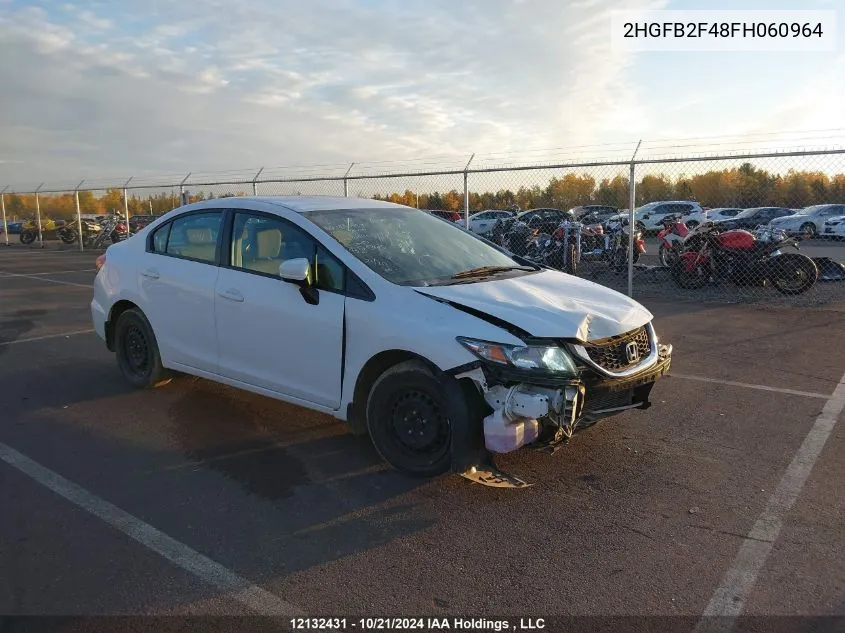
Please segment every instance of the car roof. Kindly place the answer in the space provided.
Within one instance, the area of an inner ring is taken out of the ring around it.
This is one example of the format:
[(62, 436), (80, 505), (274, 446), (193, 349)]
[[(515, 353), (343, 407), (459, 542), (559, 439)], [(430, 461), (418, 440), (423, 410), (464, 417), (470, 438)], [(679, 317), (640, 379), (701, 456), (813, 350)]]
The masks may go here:
[[(406, 205), (367, 198), (336, 196), (236, 196), (202, 201), (176, 208), (175, 210), (187, 210), (193, 208), (199, 209), (211, 206), (216, 207), (230, 205), (240, 208), (246, 206), (251, 202), (258, 202), (283, 207), (298, 213), (306, 213), (312, 211), (323, 211), (357, 209), (415, 209)], [(209, 202), (216, 203), (209, 206)]]

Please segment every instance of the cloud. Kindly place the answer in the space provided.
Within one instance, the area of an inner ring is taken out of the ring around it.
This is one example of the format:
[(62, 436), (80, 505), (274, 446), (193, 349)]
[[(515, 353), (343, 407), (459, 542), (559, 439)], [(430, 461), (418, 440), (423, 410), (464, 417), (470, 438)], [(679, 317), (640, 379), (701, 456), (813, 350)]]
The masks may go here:
[[(666, 107), (644, 83), (662, 72), (645, 58), (612, 50), (607, 38), (610, 10), (663, 8), (669, 0), (477, 1), (294, 0), (196, 0), (189, 3), (149, 0), (143, 4), (74, 2), (51, 10), (0, 2), (0, 80), (5, 102), (0, 114), (0, 156), (7, 160), (0, 169), (0, 182), (126, 176), (138, 173), (230, 169), (244, 166), (411, 159), (423, 154), (457, 154), (625, 141), (659, 131), (664, 113), (678, 129), (694, 129), (696, 122), (679, 123), (687, 110), (705, 106), (693, 77), (675, 76), (674, 87), (685, 94)], [(805, 113), (809, 98), (794, 90), (791, 106)], [(835, 111), (818, 109), (813, 121), (835, 117)], [(776, 122), (782, 120), (774, 105), (766, 113)]]

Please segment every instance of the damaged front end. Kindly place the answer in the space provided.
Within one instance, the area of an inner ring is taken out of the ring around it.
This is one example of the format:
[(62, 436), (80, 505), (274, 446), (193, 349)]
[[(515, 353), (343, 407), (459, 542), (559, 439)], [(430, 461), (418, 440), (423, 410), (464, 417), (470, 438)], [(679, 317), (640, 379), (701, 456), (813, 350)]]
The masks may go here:
[[(478, 356), (479, 362), (453, 370), (454, 378), (471, 380), (484, 402), (483, 432), (485, 449), (491, 453), (506, 453), (525, 447), (553, 453), (572, 438), (574, 434), (601, 419), (632, 409), (647, 409), (651, 404), (649, 398), (654, 383), (669, 371), (673, 346), (659, 343), (652, 324), (648, 324), (631, 331), (587, 344), (576, 341), (528, 341), (525, 348), (515, 348), (477, 341), (460, 341)], [(509, 478), (518, 486), (521, 481), (489, 468), (489, 461), (486, 468), (478, 466), (463, 473), (466, 477), (489, 485), (506, 485)], [(493, 484), (479, 478), (492, 478)]]

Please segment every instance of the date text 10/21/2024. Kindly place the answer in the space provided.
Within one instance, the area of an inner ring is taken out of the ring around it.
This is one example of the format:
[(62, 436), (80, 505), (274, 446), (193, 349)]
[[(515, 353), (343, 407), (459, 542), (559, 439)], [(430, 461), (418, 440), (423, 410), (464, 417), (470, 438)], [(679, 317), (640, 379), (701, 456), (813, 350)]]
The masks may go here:
[(485, 631), (508, 631), (512, 630), (529, 631), (538, 631), (546, 628), (545, 618), (520, 618), (511, 621), (498, 619), (446, 617), (402, 618), (358, 618), (291, 618), (290, 625), (293, 630), (326, 631), (342, 631), (346, 630), (365, 631), (430, 631), (453, 630), (469, 633)]

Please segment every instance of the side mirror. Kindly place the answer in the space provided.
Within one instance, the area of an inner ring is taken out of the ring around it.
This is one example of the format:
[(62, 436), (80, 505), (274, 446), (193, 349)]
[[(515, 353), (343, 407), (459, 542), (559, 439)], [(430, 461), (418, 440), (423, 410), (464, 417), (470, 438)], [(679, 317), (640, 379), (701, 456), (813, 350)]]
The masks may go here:
[(282, 280), (299, 286), (300, 293), (305, 301), (309, 304), (314, 305), (319, 304), (319, 292), (312, 284), (310, 273), (311, 269), (309, 261), (305, 258), (298, 258), (285, 261), (279, 266), (279, 275)]
[(284, 261), (279, 267), (279, 275), (282, 280), (300, 285), (309, 285), (310, 264), (308, 260), (304, 258), (298, 258)]

